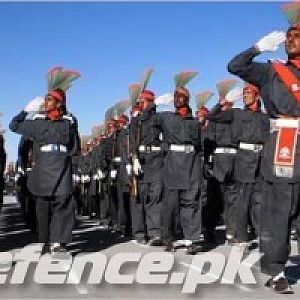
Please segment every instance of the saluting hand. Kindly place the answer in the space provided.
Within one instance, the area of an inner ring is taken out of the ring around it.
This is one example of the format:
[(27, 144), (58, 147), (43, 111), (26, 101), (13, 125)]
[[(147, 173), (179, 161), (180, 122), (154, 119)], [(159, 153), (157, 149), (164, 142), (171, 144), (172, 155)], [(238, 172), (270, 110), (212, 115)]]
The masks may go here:
[(285, 41), (286, 37), (285, 33), (280, 31), (274, 31), (263, 37), (257, 42), (255, 46), (259, 52), (272, 52), (278, 50), (279, 45), (283, 43)]

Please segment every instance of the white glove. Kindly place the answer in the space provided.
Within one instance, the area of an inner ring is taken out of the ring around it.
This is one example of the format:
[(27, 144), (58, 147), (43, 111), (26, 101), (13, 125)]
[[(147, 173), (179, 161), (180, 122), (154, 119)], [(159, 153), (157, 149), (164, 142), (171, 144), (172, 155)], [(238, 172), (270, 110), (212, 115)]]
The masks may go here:
[(103, 170), (98, 169), (97, 172), (97, 174), (100, 180), (105, 178), (105, 174), (101, 171)]
[(82, 175), (81, 177), (81, 181), (84, 183), (90, 182), (90, 177), (87, 175)]
[(96, 174), (93, 175), (93, 180), (98, 181), (99, 180), (99, 176)]
[(39, 96), (36, 97), (28, 103), (24, 109), (24, 111), (28, 113), (29, 112), (35, 112), (40, 111), (40, 108), (41, 106), (44, 102), (44, 98)]
[(225, 99), (229, 102), (233, 103), (240, 99), (241, 99), (243, 93), (243, 89), (240, 87), (235, 87), (226, 94)]
[(128, 176), (131, 176), (132, 174), (132, 165), (128, 164), (126, 166), (126, 171)]
[(80, 182), (81, 178), (81, 177), (76, 174), (72, 174), (73, 181), (76, 183)]
[(169, 93), (165, 94), (164, 94), (155, 99), (155, 101), (154, 101), (156, 105), (167, 105), (174, 101), (174, 97), (173, 94)]
[(283, 32), (275, 31), (261, 38), (255, 45), (257, 49), (261, 52), (271, 51), (275, 51), (278, 49), (279, 45), (285, 41), (286, 37), (285, 33)]
[(110, 177), (113, 179), (115, 179), (117, 175), (117, 170), (111, 170), (110, 173)]
[(139, 175), (143, 173), (139, 160), (136, 158), (133, 160), (133, 170), (134, 174), (138, 176)]
[(18, 182), (19, 179), (22, 175), (19, 173), (17, 173), (14, 177), (14, 181), (17, 182)]
[(135, 111), (132, 115), (133, 117), (137, 117), (139, 115), (139, 111)]

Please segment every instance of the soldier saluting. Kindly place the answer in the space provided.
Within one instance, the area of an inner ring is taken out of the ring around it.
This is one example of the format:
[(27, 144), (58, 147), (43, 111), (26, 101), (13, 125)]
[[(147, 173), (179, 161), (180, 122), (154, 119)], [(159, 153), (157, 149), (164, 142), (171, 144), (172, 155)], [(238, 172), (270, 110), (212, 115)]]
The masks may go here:
[(71, 241), (75, 206), (73, 202), (72, 194), (74, 189), (72, 182), (72, 156), (76, 154), (79, 148), (78, 139), (77, 124), (73, 117), (67, 114), (65, 106), (66, 97), (65, 92), (70, 86), (72, 81), (81, 76), (77, 72), (65, 70), (59, 67), (52, 70), (48, 73), (48, 92), (44, 100), (45, 114), (35, 114), (32, 119), (26, 119), (27, 114), (32, 111), (37, 111), (39, 106), (42, 104), (40, 100), (31, 102), (16, 116), (12, 120), (9, 127), (13, 131), (33, 141), (33, 154), (34, 160), (32, 170), (29, 175), (27, 184), (30, 192), (37, 197), (37, 202), (36, 206), (38, 226), (39, 242), (44, 243), (42, 253), (50, 252), (51, 248), (55, 252), (62, 252), (66, 251), (66, 244)]
[[(261, 210), (260, 248), (264, 255), (262, 259), (262, 269), (272, 277), (266, 285), (272, 288), (278, 293), (293, 293), (284, 272), (290, 249), (289, 240), (292, 220), (296, 218), (296, 228), (299, 236), (300, 229), (299, 216), (300, 212), (299, 208), (300, 200), (299, 193), (300, 171), (300, 144), (297, 140), (299, 131), (300, 103), (299, 89), (300, 83), (300, 34), (299, 17), (300, 6), (298, 2), (283, 6), (288, 16), (297, 16), (293, 19), (289, 19), (291, 25), (286, 33), (280, 32), (274, 32), (262, 38), (252, 47), (233, 58), (228, 65), (228, 70), (232, 73), (237, 75), (246, 81), (257, 86), (260, 90), (267, 112), (271, 118), (271, 134), (264, 147), (262, 158), (263, 191)], [(288, 59), (286, 63), (279, 62), (263, 63), (254, 62), (253, 59), (260, 53), (277, 50), (279, 45), (284, 42)]]

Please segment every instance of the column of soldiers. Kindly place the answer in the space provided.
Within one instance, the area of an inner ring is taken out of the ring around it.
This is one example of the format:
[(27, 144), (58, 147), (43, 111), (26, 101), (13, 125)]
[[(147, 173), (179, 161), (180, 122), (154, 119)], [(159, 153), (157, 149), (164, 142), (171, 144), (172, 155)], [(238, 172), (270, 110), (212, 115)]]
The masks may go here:
[[(228, 242), (247, 245), (248, 224), (258, 234), (258, 219), (260, 200), (260, 157), (263, 145), (269, 133), (268, 117), (260, 111), (259, 91), (253, 85), (246, 85), (243, 91), (244, 99), (244, 109), (232, 109), (234, 99), (230, 99), (230, 88), (228, 84), (227, 93), (211, 112), (203, 105), (196, 111), (196, 117), (192, 116), (192, 111), (189, 105), (190, 93), (184, 86), (176, 87), (174, 94), (174, 112), (157, 112), (154, 92), (146, 89), (141, 92), (129, 125), (127, 116), (123, 114), (114, 119), (109, 119), (106, 125), (106, 134), (94, 138), (94, 142), (90, 141), (83, 148), (89, 151), (84, 151), (79, 159), (77, 172), (74, 177), (79, 178), (84, 214), (99, 218), (100, 224), (125, 236), (131, 236), (139, 243), (155, 246), (166, 246), (165, 251), (174, 251), (174, 240), (184, 239), (188, 254), (194, 254), (216, 244), (216, 227), (220, 222), (223, 207)], [(200, 237), (204, 232), (205, 246), (200, 243)], [(234, 97), (240, 97), (242, 93), (239, 89)], [(242, 172), (246, 165), (249, 169), (247, 174)], [(243, 223), (238, 229), (234, 224)], [(239, 206), (237, 215), (234, 207)]]

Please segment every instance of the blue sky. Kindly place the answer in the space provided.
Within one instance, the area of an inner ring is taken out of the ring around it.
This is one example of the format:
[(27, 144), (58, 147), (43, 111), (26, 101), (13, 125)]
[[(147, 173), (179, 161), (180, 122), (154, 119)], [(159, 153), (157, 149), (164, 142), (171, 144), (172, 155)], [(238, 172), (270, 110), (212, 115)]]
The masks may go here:
[[(208, 88), (214, 90), (216, 82), (229, 76), (226, 70), (226, 63), (237, 53), (251, 46), (262, 36), (274, 30), (286, 30), (287, 22), (281, 11), (279, 3), (236, 2), (190, 3), (92, 3), (0, 3), (0, 64), (1, 68), (0, 75), (1, 88), (0, 99), (0, 109), (4, 114), (0, 121), (6, 129), (9, 122), (34, 96), (46, 94), (46, 74), (49, 68), (59, 65), (80, 71), (82, 76), (74, 85), (68, 94), (68, 108), (78, 117), (80, 133), (88, 134), (93, 125), (101, 123), (106, 109), (119, 100), (128, 97), (128, 85), (139, 80), (145, 68), (152, 67), (154, 71), (149, 87), (158, 95), (172, 91), (174, 87), (173, 80), (174, 74), (185, 69), (197, 70), (201, 74), (188, 85), (193, 95)], [(6, 137), (6, 146), (10, 161), (15, 159), (19, 137), (7, 130)], [(284, 58), (284, 50), (281, 50), (268, 56), (263, 55), (259, 58), (263, 61), (269, 57)]]

